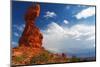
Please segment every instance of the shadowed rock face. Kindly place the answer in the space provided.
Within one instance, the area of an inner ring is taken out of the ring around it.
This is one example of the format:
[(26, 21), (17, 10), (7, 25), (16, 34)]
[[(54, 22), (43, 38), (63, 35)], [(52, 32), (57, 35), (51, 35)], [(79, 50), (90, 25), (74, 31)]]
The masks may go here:
[(19, 40), (19, 46), (29, 46), (35, 48), (41, 48), (42, 46), (42, 41), (43, 37), (39, 29), (35, 24), (35, 21), (38, 16), (39, 16), (40, 10), (40, 5), (36, 4), (37, 5), (34, 5), (28, 8), (28, 11), (27, 9), (24, 19), (25, 17), (25, 28), (22, 34), (22, 35)]

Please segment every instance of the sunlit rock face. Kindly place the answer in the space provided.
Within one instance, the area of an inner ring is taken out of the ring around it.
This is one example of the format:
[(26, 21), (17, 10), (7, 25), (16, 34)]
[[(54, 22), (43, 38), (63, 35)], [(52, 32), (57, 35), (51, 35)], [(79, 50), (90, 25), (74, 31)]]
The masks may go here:
[(64, 53), (62, 55), (58, 54), (54, 54), (48, 51), (43, 47), (42, 46), (43, 35), (41, 33), (39, 29), (35, 24), (35, 21), (38, 16), (39, 16), (40, 11), (40, 7), (37, 3), (36, 5), (29, 7), (25, 14), (25, 28), (22, 34), (22, 35), (19, 40), (19, 47), (13, 48), (12, 51), (12, 65), (23, 65), (38, 64), (44, 64), (53, 63), (57, 63), (68, 62), (67, 57)]
[(35, 48), (41, 48), (42, 47), (42, 43), (43, 35), (41, 33), (39, 28), (35, 25), (35, 21), (39, 15), (40, 11), (40, 5), (36, 4), (28, 8), (25, 14), (25, 18), (24, 16), (25, 22), (25, 28), (22, 34), (22, 35), (19, 40), (19, 46), (27, 46)]

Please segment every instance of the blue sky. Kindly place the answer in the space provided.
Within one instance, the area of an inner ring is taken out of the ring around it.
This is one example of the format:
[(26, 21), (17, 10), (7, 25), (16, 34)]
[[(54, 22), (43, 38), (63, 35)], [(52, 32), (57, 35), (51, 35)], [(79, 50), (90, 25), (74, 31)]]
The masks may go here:
[[(95, 53), (95, 7), (93, 6), (78, 5), (64, 4), (57, 4), (51, 3), (53, 4), (47, 3), (39, 3), (41, 8), (40, 15), (37, 19), (36, 22), (36, 24), (40, 29), (43, 34), (44, 39), (43, 40), (43, 46), (48, 50), (52, 52), (59, 53), (63, 53), (61, 52), (73, 54), (83, 53), (84, 54), (88, 52), (88, 57), (89, 55), (89, 54), (94, 55)], [(12, 4), (12, 45), (13, 47), (18, 46), (18, 40), (20, 37), (22, 33), (25, 26), (24, 22), (24, 16), (25, 12), (29, 6), (30, 6), (35, 3), (29, 2), (25, 2), (13, 1)]]

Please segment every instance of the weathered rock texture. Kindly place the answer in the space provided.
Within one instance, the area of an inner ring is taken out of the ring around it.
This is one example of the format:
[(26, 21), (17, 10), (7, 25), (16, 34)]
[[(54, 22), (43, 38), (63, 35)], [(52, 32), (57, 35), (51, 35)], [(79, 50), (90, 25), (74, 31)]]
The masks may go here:
[(35, 5), (35, 6), (30, 7), (26, 13), (25, 16), (25, 28), (20, 39), (19, 40), (19, 47), (13, 48), (12, 51), (12, 65), (20, 65), (35, 64), (39, 64), (54, 63), (67, 62), (66, 60), (67, 58), (65, 56), (63, 57), (59, 55), (56, 55), (46, 50), (44, 50), (46, 49), (42, 47), (42, 41), (43, 37), (39, 29), (35, 24), (35, 21), (36, 19), (39, 15), (40, 10), (40, 6), (39, 5)]
[(36, 4), (36, 5), (31, 6), (33, 7), (29, 7), (25, 15), (25, 28), (20, 39), (19, 40), (19, 46), (29, 46), (35, 48), (41, 48), (42, 46), (42, 41), (43, 37), (39, 29), (35, 24), (35, 21), (38, 16), (39, 16), (40, 10), (40, 5)]

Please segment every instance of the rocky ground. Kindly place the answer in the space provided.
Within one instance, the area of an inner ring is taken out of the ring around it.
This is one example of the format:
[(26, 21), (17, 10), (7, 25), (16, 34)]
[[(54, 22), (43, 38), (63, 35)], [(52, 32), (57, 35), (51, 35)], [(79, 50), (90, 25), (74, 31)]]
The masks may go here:
[(14, 48), (12, 50), (12, 64), (15, 65), (21, 65), (34, 64), (42, 64), (55, 63), (67, 62), (67, 58), (65, 56), (54, 54), (48, 51), (43, 48), (35, 48), (23, 46), (22, 47)]

